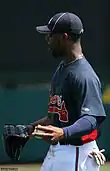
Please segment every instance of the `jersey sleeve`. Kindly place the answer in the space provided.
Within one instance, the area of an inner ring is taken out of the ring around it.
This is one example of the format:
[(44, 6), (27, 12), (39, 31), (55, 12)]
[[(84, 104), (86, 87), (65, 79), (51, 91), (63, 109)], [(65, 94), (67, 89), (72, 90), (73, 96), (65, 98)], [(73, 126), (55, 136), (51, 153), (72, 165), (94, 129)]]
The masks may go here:
[(80, 113), (79, 116), (87, 115), (98, 116), (106, 116), (104, 108), (102, 101), (102, 96), (101, 85), (99, 79), (88, 75), (82, 75), (82, 74), (78, 77), (79, 76), (73, 77), (72, 75), (71, 80), (71, 89), (70, 87), (72, 94), (72, 98), (75, 103), (77, 106), (79, 113)]

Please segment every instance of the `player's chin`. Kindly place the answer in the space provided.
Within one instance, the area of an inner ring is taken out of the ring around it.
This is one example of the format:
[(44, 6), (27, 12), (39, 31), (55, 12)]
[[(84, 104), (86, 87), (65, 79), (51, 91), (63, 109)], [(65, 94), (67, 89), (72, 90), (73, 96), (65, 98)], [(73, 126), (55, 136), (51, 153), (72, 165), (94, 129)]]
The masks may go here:
[(55, 59), (60, 58), (60, 55), (53, 53), (52, 54)]
[(48, 48), (48, 49), (51, 53), (54, 58), (60, 58), (62, 55), (61, 54), (58, 50), (54, 49), (51, 47)]
[(54, 50), (51, 50), (51, 52), (53, 56), (53, 57), (57, 59), (58, 57), (59, 59), (61, 55), (58, 51)]

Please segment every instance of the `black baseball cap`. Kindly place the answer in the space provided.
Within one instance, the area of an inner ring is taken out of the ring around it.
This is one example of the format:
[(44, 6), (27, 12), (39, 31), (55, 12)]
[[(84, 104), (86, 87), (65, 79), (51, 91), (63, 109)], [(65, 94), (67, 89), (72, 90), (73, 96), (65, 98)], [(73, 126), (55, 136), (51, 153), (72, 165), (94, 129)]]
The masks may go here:
[(64, 13), (58, 13), (53, 16), (49, 21), (47, 25), (41, 26), (36, 27), (36, 30), (40, 33), (46, 34), (49, 33), (68, 33), (79, 34), (83, 33), (83, 25), (80, 18), (76, 15), (72, 13), (66, 12)]

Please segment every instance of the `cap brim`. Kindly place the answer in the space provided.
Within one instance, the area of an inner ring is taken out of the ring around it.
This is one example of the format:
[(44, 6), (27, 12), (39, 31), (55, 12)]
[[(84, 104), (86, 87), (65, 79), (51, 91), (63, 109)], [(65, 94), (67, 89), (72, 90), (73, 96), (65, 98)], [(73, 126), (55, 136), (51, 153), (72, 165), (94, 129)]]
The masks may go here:
[(40, 26), (36, 27), (36, 29), (39, 33), (46, 34), (51, 32), (49, 28), (47, 27), (49, 26), (44, 25), (46, 26)]

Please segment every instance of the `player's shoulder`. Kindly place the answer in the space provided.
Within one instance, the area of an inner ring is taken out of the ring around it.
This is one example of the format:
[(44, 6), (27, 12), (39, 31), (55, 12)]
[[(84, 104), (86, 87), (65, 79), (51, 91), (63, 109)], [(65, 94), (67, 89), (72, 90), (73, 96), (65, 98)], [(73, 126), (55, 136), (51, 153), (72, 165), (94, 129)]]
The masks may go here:
[(84, 81), (91, 82), (98, 82), (100, 85), (100, 80), (97, 74), (94, 70), (90, 63), (84, 58), (79, 60), (78, 60), (76, 64), (71, 66), (69, 70), (69, 74), (70, 78), (76, 81), (77, 82), (86, 82)]

